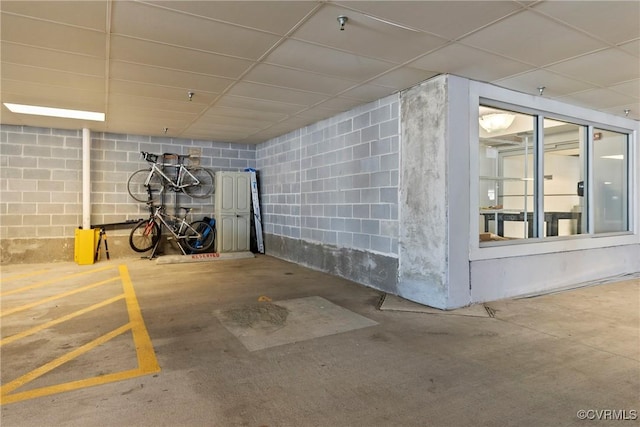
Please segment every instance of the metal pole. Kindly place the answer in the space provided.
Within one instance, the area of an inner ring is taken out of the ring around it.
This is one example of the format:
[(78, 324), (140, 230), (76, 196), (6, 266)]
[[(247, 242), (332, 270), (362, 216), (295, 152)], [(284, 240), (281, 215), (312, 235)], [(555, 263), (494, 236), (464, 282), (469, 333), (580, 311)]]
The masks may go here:
[(91, 136), (90, 129), (86, 128), (83, 128), (82, 155), (83, 164), (82, 187), (83, 200), (82, 205), (82, 227), (85, 231), (91, 228), (91, 217), (90, 194), (91, 187), (90, 170), (90, 162)]

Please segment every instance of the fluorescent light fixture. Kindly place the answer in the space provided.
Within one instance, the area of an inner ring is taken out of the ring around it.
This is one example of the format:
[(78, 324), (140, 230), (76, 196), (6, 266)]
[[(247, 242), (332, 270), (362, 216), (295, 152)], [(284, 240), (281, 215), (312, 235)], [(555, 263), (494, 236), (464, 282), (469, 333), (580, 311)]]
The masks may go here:
[(624, 159), (624, 155), (622, 154), (616, 154), (618, 155), (613, 155), (601, 156), (602, 159), (613, 159), (622, 160)]
[(23, 114), (38, 115), (45, 116), (66, 118), (99, 121), (105, 121), (105, 114), (103, 113), (78, 110), (74, 110), (48, 107), (27, 105), (20, 104), (4, 103), (4, 104), (11, 112)]
[(479, 123), (482, 128), (489, 133), (508, 129), (512, 124), (515, 118), (515, 114), (503, 113), (491, 113), (479, 117)]

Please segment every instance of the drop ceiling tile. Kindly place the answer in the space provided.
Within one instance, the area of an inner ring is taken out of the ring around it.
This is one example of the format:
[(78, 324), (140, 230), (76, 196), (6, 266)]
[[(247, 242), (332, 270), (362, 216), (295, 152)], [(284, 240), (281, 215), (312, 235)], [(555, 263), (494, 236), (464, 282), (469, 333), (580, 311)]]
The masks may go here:
[(496, 85), (509, 89), (529, 94), (535, 95), (539, 94), (539, 87), (544, 86), (544, 96), (552, 98), (567, 95), (571, 93), (583, 91), (594, 88), (594, 86), (578, 80), (562, 76), (544, 69), (538, 69), (520, 74), (492, 82)]
[[(326, 5), (293, 34), (293, 38), (304, 41), (354, 53), (359, 55), (397, 63), (403, 63), (424, 53), (435, 49), (447, 43), (447, 40), (421, 32), (414, 31), (388, 24), (359, 13), (331, 5)], [(349, 16), (343, 32), (339, 28), (337, 18), (341, 15)], [(403, 45), (401, 49), (397, 49), (399, 45)]]
[(611, 85), (634, 79), (640, 78), (640, 62), (637, 58), (632, 56), (617, 49), (607, 49), (601, 51), (565, 61), (548, 67), (548, 69), (571, 77), (603, 86)]
[(456, 43), (445, 47), (408, 64), (407, 65), (413, 68), (428, 70), (432, 72), (452, 74), (480, 81), (490, 82), (495, 80), (531, 69), (530, 65), (469, 47)]
[(182, 48), (114, 35), (111, 39), (111, 59), (115, 61), (121, 61), (204, 74), (232, 78), (237, 78), (251, 66), (252, 62), (247, 60)]
[(405, 66), (386, 73), (368, 82), (369, 83), (392, 88), (396, 90), (402, 90), (416, 85), (421, 82), (431, 78), (439, 74), (438, 72), (429, 71)]
[(357, 106), (366, 103), (361, 100), (351, 98), (339, 97), (335, 97), (328, 100), (317, 105), (317, 107), (325, 108), (334, 110), (340, 112), (346, 111)]
[(546, 1), (533, 6), (533, 10), (557, 19), (593, 35), (610, 43), (616, 44), (640, 38), (640, 2), (636, 1)]
[(44, 21), (13, 15), (2, 14), (2, 23), (0, 31), (0, 38), (4, 41), (74, 53), (102, 58), (106, 58), (106, 36), (104, 32), (95, 31)]
[(221, 93), (234, 82), (234, 80), (225, 78), (188, 72), (179, 70), (172, 70), (163, 68), (117, 61), (110, 61), (110, 77), (113, 79), (180, 88), (187, 91), (203, 91), (215, 93)]
[(640, 39), (638, 39), (633, 41), (619, 45), (619, 48), (632, 55), (638, 58), (640, 58)]
[(92, 29), (99, 31), (106, 32), (107, 14), (107, 1), (103, 0), (81, 1), (55, 1), (55, 7), (51, 7), (51, 1), (31, 1), (2, 1), (0, 6), (2, 11), (25, 16)]
[(335, 116), (341, 112), (339, 109), (334, 109), (319, 107), (314, 107), (298, 112), (295, 116), (310, 120), (312, 124), (313, 123)]
[[(561, 101), (586, 107), (598, 110), (609, 109), (616, 107), (635, 103), (635, 98), (606, 89), (596, 89), (572, 94), (558, 99)], [(623, 111), (621, 107), (619, 111)]]
[(332, 95), (336, 94), (354, 85), (353, 81), (346, 80), (324, 75), (266, 64), (259, 64), (244, 76), (243, 80), (250, 82), (261, 83), (276, 86), (288, 87), (288, 88)]
[(491, 25), (461, 40), (465, 45), (476, 47), (521, 61), (539, 66), (544, 66), (571, 57), (577, 56), (606, 47), (604, 43), (591, 38), (582, 33), (555, 22), (550, 19), (532, 12), (525, 11)]
[[(113, 2), (113, 19), (112, 34), (122, 35), (205, 51), (255, 60), (259, 58), (281, 38), (270, 34), (199, 17), (152, 6), (144, 3), (124, 2)], [(138, 18), (144, 16), (143, 21)]]
[(147, 109), (125, 106), (109, 107), (108, 113), (110, 120), (130, 120), (133, 122), (153, 124), (160, 132), (163, 127), (178, 128), (184, 128), (198, 116), (194, 114), (181, 113), (155, 109)]
[(238, 1), (168, 1), (160, 3), (164, 7), (243, 26), (284, 35), (318, 5), (314, 2), (304, 1), (252, 1), (248, 2)]
[(453, 40), (506, 16), (522, 8), (518, 3), (509, 1), (423, 1), (419, 2), (411, 1), (338, 1), (338, 5), (345, 6), (373, 16), (444, 37)]
[(3, 41), (1, 45), (1, 56), (2, 64), (8, 63), (15, 64), (52, 69), (52, 70), (65, 71), (77, 73), (79, 72), (85, 75), (104, 77), (106, 60), (94, 57), (56, 51), (17, 44)]
[(375, 76), (393, 67), (391, 63), (363, 57), (332, 49), (295, 40), (287, 40), (266, 58), (266, 63), (304, 70), (352, 80), (361, 81)]
[(239, 108), (224, 107), (222, 106), (216, 105), (205, 112), (205, 116), (209, 117), (214, 116), (224, 118), (238, 118), (256, 121), (256, 122), (271, 123), (279, 121), (287, 117), (287, 114), (273, 112), (266, 110), (251, 110)]
[(628, 95), (640, 100), (640, 79), (636, 79), (630, 81), (611, 86), (609, 89), (619, 93)]
[(196, 102), (191, 102), (184, 100), (179, 101), (168, 99), (137, 96), (119, 93), (112, 93), (109, 98), (109, 106), (121, 106), (124, 108), (133, 108), (153, 110), (175, 111), (179, 113), (202, 114), (208, 107), (208, 105)]
[(288, 115), (300, 110), (300, 105), (277, 102), (244, 97), (226, 95), (219, 100), (216, 104), (216, 106), (245, 109), (247, 110), (268, 111), (274, 113), (279, 113)]
[(2, 102), (6, 102), (36, 105), (58, 108), (76, 109), (81, 110), (95, 111), (99, 112), (104, 110), (104, 106), (105, 98), (104, 91), (97, 91), (83, 90), (76, 87), (71, 88), (23, 81), (8, 80), (3, 78), (0, 83), (2, 88), (1, 97)]
[(363, 103), (371, 102), (387, 96), (395, 92), (395, 90), (391, 88), (383, 86), (379, 86), (371, 84), (363, 84), (344, 92), (340, 94), (341, 97), (345, 97), (354, 99), (359, 100)]
[(239, 82), (230, 89), (227, 93), (228, 95), (272, 101), (306, 106), (315, 104), (327, 98), (327, 95), (298, 91), (280, 87), (264, 85), (255, 83)]
[[(172, 101), (184, 101), (188, 100), (188, 95), (183, 89), (161, 86), (145, 84), (134, 82), (118, 80), (110, 80), (109, 87), (110, 94), (119, 94), (150, 98), (155, 98), (159, 100)], [(191, 102), (195, 104), (206, 105), (210, 104), (219, 94), (200, 91), (193, 98)]]
[(629, 115), (625, 117), (627, 117), (630, 119), (640, 121), (640, 102), (634, 102), (636, 103), (631, 103), (614, 107), (615, 108), (604, 109), (605, 112), (620, 116), (625, 116), (624, 111), (629, 109)]
[(194, 132), (200, 134), (207, 132), (214, 134), (218, 132), (236, 133), (237, 134), (247, 135), (251, 133), (259, 131), (260, 127), (256, 126), (236, 125), (214, 123), (201, 119), (190, 125), (187, 132)]
[(73, 73), (8, 63), (2, 64), (2, 78), (4, 79), (56, 86), (72, 88), (100, 92), (104, 92), (104, 79), (99, 77), (81, 75)]

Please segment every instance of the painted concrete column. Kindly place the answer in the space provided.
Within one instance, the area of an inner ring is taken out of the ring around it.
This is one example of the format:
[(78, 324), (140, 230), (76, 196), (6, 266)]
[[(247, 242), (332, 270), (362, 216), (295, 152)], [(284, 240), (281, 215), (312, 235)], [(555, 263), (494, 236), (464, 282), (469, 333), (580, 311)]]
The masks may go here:
[[(464, 89), (464, 80), (451, 76), (439, 76), (403, 92), (401, 99), (401, 171), (399, 208), (400, 216), (398, 294), (403, 297), (427, 305), (443, 309), (455, 308), (469, 304), (468, 220), (469, 208), (468, 121), (458, 116), (461, 111), (451, 111), (452, 107), (463, 111), (468, 108), (468, 96)], [(451, 87), (452, 83), (456, 85), (455, 91)]]
[(90, 196), (91, 186), (90, 171), (91, 173), (90, 164), (91, 136), (90, 128), (83, 128), (82, 133), (83, 138), (82, 141), (82, 188), (82, 225), (83, 229), (87, 230), (91, 228), (91, 213)]

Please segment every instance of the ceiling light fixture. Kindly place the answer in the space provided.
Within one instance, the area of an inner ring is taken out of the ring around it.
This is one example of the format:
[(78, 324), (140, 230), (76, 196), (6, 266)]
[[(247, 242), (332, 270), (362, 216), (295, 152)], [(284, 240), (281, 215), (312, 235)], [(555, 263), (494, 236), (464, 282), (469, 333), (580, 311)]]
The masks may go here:
[(482, 128), (489, 133), (508, 129), (512, 124), (515, 118), (515, 114), (503, 113), (491, 113), (479, 117), (479, 123)]
[(609, 155), (599, 157), (602, 159), (609, 159), (622, 160), (624, 159), (624, 155), (622, 154), (618, 154), (614, 155)]
[(340, 31), (344, 31), (344, 28), (347, 21), (348, 21), (348, 17), (343, 15), (341, 15), (337, 17), (337, 19), (339, 23), (339, 27)]
[(57, 108), (9, 103), (3, 103), (10, 111), (15, 113), (65, 118), (98, 121), (105, 121), (105, 113), (86, 111)]

